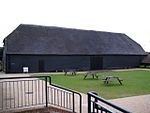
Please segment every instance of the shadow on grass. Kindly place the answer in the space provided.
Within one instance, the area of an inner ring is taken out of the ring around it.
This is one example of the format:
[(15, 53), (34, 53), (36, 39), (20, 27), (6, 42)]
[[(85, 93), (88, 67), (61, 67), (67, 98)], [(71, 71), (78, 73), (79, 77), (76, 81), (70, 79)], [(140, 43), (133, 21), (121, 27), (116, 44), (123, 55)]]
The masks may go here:
[(101, 79), (93, 78), (95, 79), (91, 78), (88, 78), (84, 79), (83, 77), (83, 80), (99, 80)]
[(121, 87), (125, 86), (122, 84), (122, 85), (118, 83), (114, 83), (106, 84), (102, 83), (104, 84), (100, 84), (105, 87), (120, 87), (123, 86)]

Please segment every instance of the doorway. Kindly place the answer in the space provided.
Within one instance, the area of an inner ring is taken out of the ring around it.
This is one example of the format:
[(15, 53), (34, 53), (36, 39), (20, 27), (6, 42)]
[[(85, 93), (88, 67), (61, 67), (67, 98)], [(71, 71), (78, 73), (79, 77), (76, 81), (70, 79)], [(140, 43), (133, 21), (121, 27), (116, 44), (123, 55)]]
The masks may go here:
[(90, 58), (90, 62), (91, 70), (98, 70), (103, 68), (103, 58), (100, 56), (91, 56)]
[(44, 72), (45, 70), (44, 71), (45, 67), (45, 63), (44, 60), (39, 60), (38, 64), (39, 66), (39, 72)]

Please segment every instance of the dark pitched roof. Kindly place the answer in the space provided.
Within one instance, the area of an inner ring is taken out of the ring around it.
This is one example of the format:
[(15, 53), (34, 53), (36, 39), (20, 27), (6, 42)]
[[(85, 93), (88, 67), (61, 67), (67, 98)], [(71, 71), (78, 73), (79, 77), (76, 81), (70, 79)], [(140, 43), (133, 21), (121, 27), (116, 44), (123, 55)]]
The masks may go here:
[(12, 54), (48, 54), (69, 55), (73, 55), (71, 54), (80, 55), (86, 55), (109, 54), (121, 54), (128, 55), (126, 54), (135, 55), (143, 55), (146, 53), (145, 52), (140, 45), (128, 37), (127, 35), (119, 33), (103, 32), (99, 31), (85, 30), (73, 29), (57, 27), (52, 27), (33, 25), (29, 25), (21, 24), (8, 36), (5, 39), (5, 45), (7, 49), (7, 53)]

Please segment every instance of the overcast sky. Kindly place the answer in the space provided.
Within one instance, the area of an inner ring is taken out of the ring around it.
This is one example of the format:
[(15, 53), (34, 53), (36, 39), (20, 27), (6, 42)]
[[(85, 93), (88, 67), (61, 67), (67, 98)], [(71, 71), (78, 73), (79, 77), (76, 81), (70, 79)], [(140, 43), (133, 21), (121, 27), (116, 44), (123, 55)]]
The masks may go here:
[(0, 46), (3, 46), (3, 39), (15, 29), (20, 24), (31, 24), (51, 26), (57, 26), (62, 27), (73, 28), (103, 31), (124, 33), (137, 42), (145, 49), (143, 50), (150, 52), (150, 0), (0, 0)]

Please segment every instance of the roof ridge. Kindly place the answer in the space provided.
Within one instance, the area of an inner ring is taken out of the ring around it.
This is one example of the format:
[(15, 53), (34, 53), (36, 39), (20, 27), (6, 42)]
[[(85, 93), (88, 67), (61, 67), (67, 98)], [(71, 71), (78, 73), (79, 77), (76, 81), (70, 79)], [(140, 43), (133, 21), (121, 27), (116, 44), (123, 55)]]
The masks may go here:
[(20, 27), (25, 26), (37, 27), (50, 28), (55, 28), (69, 30), (73, 30), (86, 31), (96, 32), (109, 33), (118, 34), (122, 34), (122, 35), (126, 33), (111, 32), (105, 31), (101, 31), (89, 29), (84, 29), (80, 28), (82, 29), (78, 28), (73, 28), (67, 27), (53, 26), (47, 26), (43, 25), (29, 24), (21, 24), (18, 26), (22, 26)]

